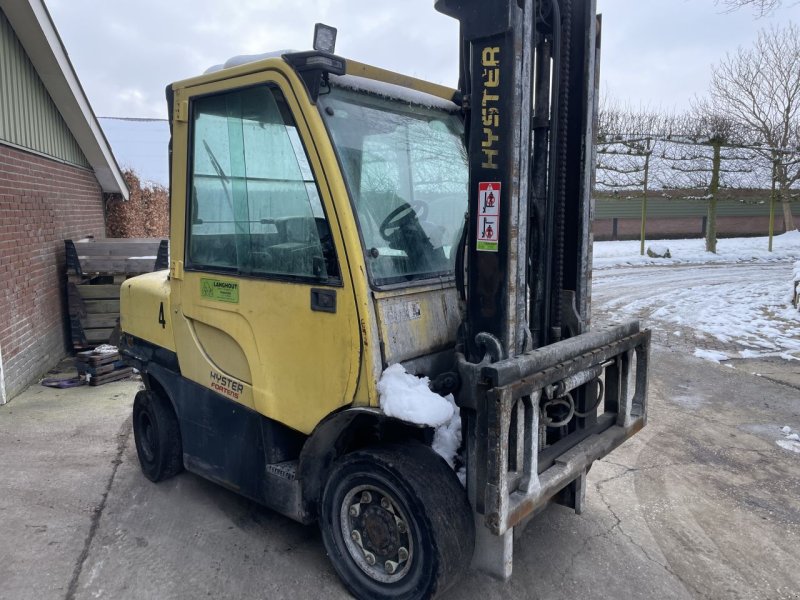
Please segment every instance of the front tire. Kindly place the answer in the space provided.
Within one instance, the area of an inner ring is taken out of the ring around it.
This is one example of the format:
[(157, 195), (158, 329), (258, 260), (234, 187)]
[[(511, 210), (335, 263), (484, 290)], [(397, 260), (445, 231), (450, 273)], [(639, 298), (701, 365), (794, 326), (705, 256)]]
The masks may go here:
[(335, 569), (349, 591), (357, 598), (407, 600), (431, 597), (446, 590), (470, 564), (474, 547), (474, 522), (465, 492), (451, 468), (428, 447), (417, 443), (378, 446), (347, 455), (334, 466), (324, 489), (320, 513), (320, 523), (324, 544)]
[(183, 470), (182, 453), (182, 445), (178, 421), (169, 401), (148, 390), (142, 390), (137, 393), (133, 405), (133, 431), (137, 453), (142, 471), (150, 481), (159, 482), (174, 476)]

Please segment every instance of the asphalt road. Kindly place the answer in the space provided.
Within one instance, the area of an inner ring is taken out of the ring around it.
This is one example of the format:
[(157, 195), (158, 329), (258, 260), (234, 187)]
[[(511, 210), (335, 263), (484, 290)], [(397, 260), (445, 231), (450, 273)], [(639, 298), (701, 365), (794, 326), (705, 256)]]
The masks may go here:
[[(585, 509), (580, 517), (561, 507), (552, 507), (535, 519), (515, 542), (514, 576), (506, 583), (473, 572), (448, 593), (448, 598), (632, 598), (800, 598), (800, 455), (776, 446), (782, 425), (800, 429), (800, 394), (796, 387), (754, 375), (746, 368), (732, 369), (697, 359), (679, 346), (656, 346), (653, 353), (648, 427), (591, 469)], [(318, 530), (293, 522), (187, 472), (156, 486), (140, 474), (130, 429), (129, 413), (136, 382), (119, 382), (100, 387), (57, 391), (35, 386), (0, 410), (0, 597), (12, 599), (177, 598), (348, 598), (327, 561)], [(791, 375), (798, 370), (789, 361), (777, 361), (774, 370)], [(602, 273), (595, 285), (597, 305), (602, 306)]]

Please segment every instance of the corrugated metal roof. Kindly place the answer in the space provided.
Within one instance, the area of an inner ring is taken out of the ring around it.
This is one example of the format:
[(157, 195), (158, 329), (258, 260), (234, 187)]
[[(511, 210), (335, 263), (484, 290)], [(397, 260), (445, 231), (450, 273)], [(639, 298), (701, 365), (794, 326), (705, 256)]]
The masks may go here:
[[(127, 199), (128, 190), (113, 154), (79, 81), (52, 20), (42, 0), (0, 0), (0, 9), (10, 25), (17, 40), (46, 90), (51, 100), (94, 173), (103, 191), (122, 194)], [(27, 97), (33, 88), (29, 85), (14, 92), (21, 100), (22, 113), (15, 113), (0, 105), (0, 113), (10, 112), (12, 129), (18, 139), (33, 140), (49, 134), (42, 132), (36, 133), (38, 127), (46, 127), (47, 123), (34, 117), (30, 119), (32, 132), (23, 133), (19, 118), (26, 108), (37, 104)], [(11, 81), (19, 81), (19, 77), (15, 75)]]
[(0, 10), (0, 108), (0, 140), (30, 150), (82, 167), (90, 167), (89, 163), (35, 70), (5, 15)]

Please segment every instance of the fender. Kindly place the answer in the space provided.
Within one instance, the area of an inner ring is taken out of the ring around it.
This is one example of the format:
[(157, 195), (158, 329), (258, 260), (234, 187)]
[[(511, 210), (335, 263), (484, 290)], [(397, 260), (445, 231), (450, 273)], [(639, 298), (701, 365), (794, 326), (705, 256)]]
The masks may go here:
[(432, 441), (434, 430), (430, 427), (411, 423), (387, 416), (378, 408), (355, 407), (343, 409), (328, 416), (319, 423), (305, 443), (301, 452), (298, 468), (298, 476), (302, 485), (304, 506), (306, 511), (315, 515), (330, 471), (337, 459), (352, 451), (379, 443), (399, 442), (414, 439), (429, 445)]

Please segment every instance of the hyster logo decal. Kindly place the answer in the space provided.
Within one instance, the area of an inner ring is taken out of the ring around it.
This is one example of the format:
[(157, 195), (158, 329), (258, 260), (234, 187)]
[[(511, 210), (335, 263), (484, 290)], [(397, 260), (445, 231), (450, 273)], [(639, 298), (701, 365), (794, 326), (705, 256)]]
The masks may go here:
[(242, 383), (212, 371), (210, 372), (211, 382), (211, 388), (224, 395), (233, 399), (238, 399), (244, 388)]

